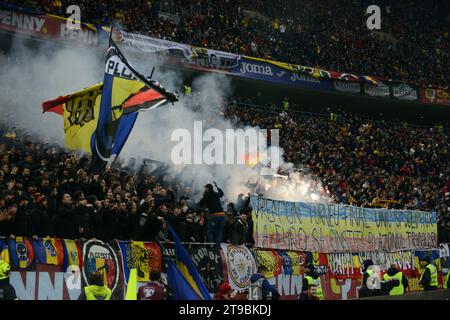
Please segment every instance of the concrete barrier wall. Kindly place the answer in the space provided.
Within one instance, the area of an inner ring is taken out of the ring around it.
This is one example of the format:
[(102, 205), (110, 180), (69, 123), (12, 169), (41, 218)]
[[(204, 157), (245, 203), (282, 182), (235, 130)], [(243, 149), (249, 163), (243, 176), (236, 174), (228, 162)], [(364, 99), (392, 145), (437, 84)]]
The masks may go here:
[(423, 292), (419, 292), (407, 293), (403, 295), (393, 296), (380, 296), (374, 297), (362, 298), (359, 300), (450, 300), (450, 289), (446, 290), (441, 289), (439, 290)]

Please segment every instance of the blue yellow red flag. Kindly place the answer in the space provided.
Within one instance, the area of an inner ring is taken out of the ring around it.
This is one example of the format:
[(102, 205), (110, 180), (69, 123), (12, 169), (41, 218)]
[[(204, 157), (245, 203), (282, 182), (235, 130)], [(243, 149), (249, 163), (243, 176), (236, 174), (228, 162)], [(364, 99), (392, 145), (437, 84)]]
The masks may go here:
[(168, 283), (174, 291), (174, 296), (179, 298), (188, 300), (193, 299), (211, 300), (211, 296), (206, 286), (202, 280), (198, 272), (187, 251), (182, 244), (172, 226), (168, 223), (168, 228), (175, 242), (176, 260), (176, 266), (170, 259), (169, 262)]

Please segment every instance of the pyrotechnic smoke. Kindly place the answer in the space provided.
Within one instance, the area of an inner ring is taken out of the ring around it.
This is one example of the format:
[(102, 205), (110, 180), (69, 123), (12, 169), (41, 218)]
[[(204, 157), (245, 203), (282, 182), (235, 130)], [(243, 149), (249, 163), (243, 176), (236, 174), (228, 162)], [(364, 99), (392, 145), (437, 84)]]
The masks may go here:
[[(32, 50), (24, 45), (21, 40), (16, 40), (11, 55), (19, 58), (19, 64), (2, 56), (0, 83), (2, 90), (0, 101), (2, 111), (13, 115), (14, 125), (39, 135), (48, 142), (64, 144), (63, 122), (60, 116), (51, 114), (42, 115), (41, 102), (76, 91), (102, 81), (104, 65), (104, 55), (90, 51), (68, 47), (54, 47), (47, 45)], [(227, 129), (235, 129), (236, 125), (230, 120), (224, 119), (222, 114), (223, 98), (232, 95), (231, 81), (223, 75), (208, 74), (197, 78), (192, 83), (193, 93), (191, 97), (183, 99), (173, 105), (166, 105), (158, 109), (140, 113), (134, 128), (121, 154), (121, 158), (125, 163), (132, 157), (140, 161), (148, 157), (172, 165), (171, 150), (178, 143), (170, 140), (174, 130), (184, 128), (193, 134), (194, 121), (202, 121), (203, 132), (210, 128), (214, 128), (223, 132)], [(289, 175), (289, 179), (261, 176), (260, 166), (236, 165), (213, 165), (201, 164), (181, 166), (171, 166), (171, 174), (176, 175), (184, 169), (179, 179), (189, 181), (193, 179), (193, 188), (199, 196), (203, 186), (214, 181), (223, 189), (228, 201), (235, 201), (238, 194), (246, 194), (253, 191), (245, 185), (248, 181), (259, 182), (259, 191), (269, 197), (282, 200), (303, 201), (327, 201), (326, 195), (320, 191), (320, 185), (310, 178), (297, 174), (290, 163), (280, 163)], [(173, 71), (162, 71), (158, 66), (165, 62), (155, 56), (138, 60), (125, 53), (132, 65), (143, 74), (149, 75), (153, 67), (157, 67), (152, 77), (170, 90), (180, 90), (183, 84), (181, 73)], [(225, 140), (225, 145), (232, 142)], [(277, 151), (282, 155), (282, 149)]]

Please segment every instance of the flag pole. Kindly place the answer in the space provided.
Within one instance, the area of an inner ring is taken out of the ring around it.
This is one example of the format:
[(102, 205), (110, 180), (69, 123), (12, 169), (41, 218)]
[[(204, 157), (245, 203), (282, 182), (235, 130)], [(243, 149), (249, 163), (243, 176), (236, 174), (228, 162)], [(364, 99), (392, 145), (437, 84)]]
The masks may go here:
[(108, 46), (110, 46), (112, 41), (112, 37), (114, 25), (112, 23), (111, 25), (109, 39)]

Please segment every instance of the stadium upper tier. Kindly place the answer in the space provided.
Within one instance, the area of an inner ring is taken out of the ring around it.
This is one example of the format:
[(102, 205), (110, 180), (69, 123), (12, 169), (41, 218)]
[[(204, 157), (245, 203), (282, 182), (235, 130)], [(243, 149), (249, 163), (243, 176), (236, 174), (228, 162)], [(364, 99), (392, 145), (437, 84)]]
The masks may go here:
[[(320, 2), (311, 0), (291, 1), (286, 0), (274, 2), (265, 0), (241, 1), (201, 1), (171, 0), (165, 1), (131, 0), (126, 1), (110, 0), (91, 1), (79, 0), (74, 3), (81, 8), (81, 21), (104, 25), (119, 24), (126, 30), (160, 38), (223, 51), (330, 70), (387, 79), (399, 80), (414, 84), (449, 86), (449, 36), (448, 31), (450, 2), (434, 0), (423, 2), (415, 1), (381, 1), (381, 30), (369, 30), (366, 25), (368, 1), (341, 1), (325, 0)], [(5, 3), (36, 9), (44, 12), (67, 16), (66, 8), (75, 2), (71, 0), (4, 0)]]

